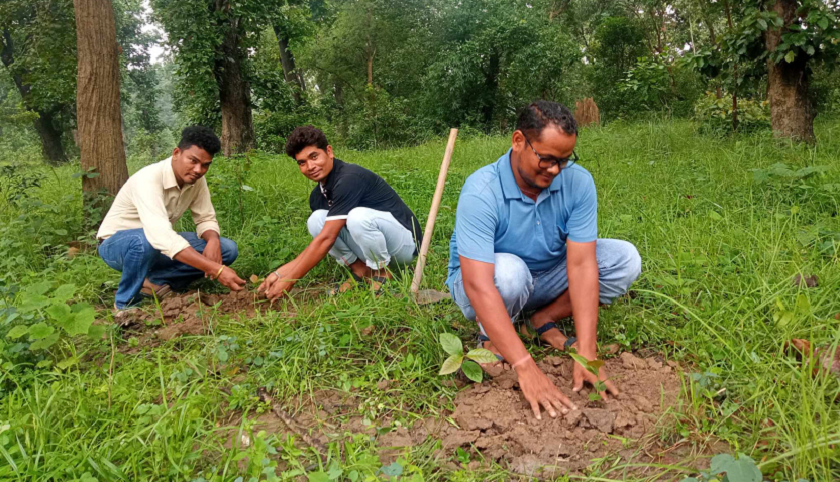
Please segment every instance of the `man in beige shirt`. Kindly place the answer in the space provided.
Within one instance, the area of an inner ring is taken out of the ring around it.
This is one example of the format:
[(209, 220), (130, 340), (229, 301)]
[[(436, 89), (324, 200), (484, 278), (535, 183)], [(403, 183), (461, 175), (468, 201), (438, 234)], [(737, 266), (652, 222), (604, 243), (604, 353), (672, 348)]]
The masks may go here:
[[(170, 158), (144, 168), (129, 178), (116, 197), (97, 234), (100, 255), (107, 265), (123, 273), (115, 298), (115, 309), (119, 312), (139, 302), (142, 296), (164, 296), (174, 289), (184, 289), (190, 282), (203, 276), (213, 278), (232, 290), (241, 290), (246, 283), (228, 266), (238, 257), (237, 243), (221, 237), (205, 176), (220, 145), (219, 139), (210, 128), (192, 125), (183, 131), (181, 140)], [(175, 232), (173, 226), (189, 208), (196, 226), (196, 232)]]

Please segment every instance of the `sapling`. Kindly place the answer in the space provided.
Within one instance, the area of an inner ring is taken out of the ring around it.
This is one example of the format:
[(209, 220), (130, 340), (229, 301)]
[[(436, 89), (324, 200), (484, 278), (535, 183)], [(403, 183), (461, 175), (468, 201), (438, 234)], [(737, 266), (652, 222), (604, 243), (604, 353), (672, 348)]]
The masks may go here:
[(589, 401), (596, 401), (601, 399), (600, 393), (606, 391), (606, 387), (605, 382), (599, 379), (599, 370), (604, 364), (604, 360), (593, 360), (591, 361), (571, 350), (570, 350), (569, 354), (575, 362), (580, 364), (589, 372), (595, 376), (598, 380), (594, 385), (595, 391), (589, 394)]
[(442, 333), (439, 338), (441, 344), (445, 352), (450, 355), (444, 362), (440, 371), (439, 375), (444, 375), (454, 373), (460, 368), (469, 379), (477, 383), (481, 382), (483, 378), (483, 371), (478, 363), (492, 363), (497, 361), (496, 356), (489, 350), (482, 348), (473, 349), (464, 355), (462, 341), (454, 335), (447, 333)]

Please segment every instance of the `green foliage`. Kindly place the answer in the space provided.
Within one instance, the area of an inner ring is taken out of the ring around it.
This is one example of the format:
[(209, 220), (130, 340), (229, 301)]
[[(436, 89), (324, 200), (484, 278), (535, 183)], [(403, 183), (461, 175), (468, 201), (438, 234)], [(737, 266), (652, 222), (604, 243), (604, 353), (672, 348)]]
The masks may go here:
[(762, 482), (762, 475), (754, 460), (747, 456), (742, 454), (736, 459), (728, 454), (720, 454), (712, 457), (710, 468), (707, 472), (702, 472), (699, 479), (694, 477), (689, 477), (682, 480), (684, 482)]
[[(67, 304), (73, 297), (77, 288), (71, 284), (62, 285), (52, 290), (52, 282), (42, 282), (27, 287), (18, 294), (17, 301), (9, 304), (10, 298), (6, 298), (0, 321), (0, 333), (5, 340), (0, 342), (0, 352), (3, 358), (3, 366), (5, 370), (13, 370), (19, 363), (31, 363), (37, 361), (38, 368), (49, 368), (54, 361), (43, 353), (60, 341), (80, 335), (88, 335), (93, 339), (101, 337), (105, 331), (105, 327), (101, 325), (94, 326), (95, 312), (93, 306), (83, 303)], [(76, 358), (70, 357), (58, 363), (59, 368), (66, 369), (78, 362)]]
[[(694, 117), (700, 124), (701, 132), (715, 136), (723, 136), (732, 133), (732, 114), (733, 104), (730, 96), (723, 96), (719, 99), (713, 92), (707, 92), (705, 96), (698, 100), (694, 108)], [(740, 98), (738, 102), (738, 131), (744, 133), (757, 132), (762, 130), (769, 131), (770, 125), (770, 119), (769, 102), (765, 100), (759, 100)]]
[[(276, 462), (276, 476), (287, 479), (333, 476), (338, 480), (375, 480), (402, 467), (401, 480), (508, 480), (511, 473), (492, 464), (452, 471), (449, 462), (483, 463), (479, 456), (441, 450), (436, 440), (399, 449), (383, 464), (379, 457), (388, 431), (414, 431), (413, 423), (431, 418), (444, 421), (457, 390), (438, 374), (445, 358), (440, 333), (471, 340), (477, 330), (450, 301), (419, 308), (410, 297), (379, 296), (362, 289), (329, 299), (322, 286), (347, 276), (345, 270), (327, 259), (298, 284), (299, 295), (251, 315), (225, 313), (221, 307), (201, 307), (207, 332), (166, 341), (155, 338), (157, 327), (109, 328), (107, 340), (68, 335), (43, 308), (35, 311), (44, 319), (7, 323), (27, 331), (14, 340), (0, 336), (5, 345), (28, 344), (32, 324), (37, 338), (50, 329), (64, 338), (45, 350), (20, 349), (16, 359), (29, 361), (13, 370), (0, 369), (0, 480), (81, 479), (86, 473), (101, 480), (247, 480)], [(599, 236), (632, 241), (640, 251), (645, 267), (630, 296), (601, 311), (598, 328), (600, 344), (618, 343), (631, 349), (653, 348), (693, 369), (684, 378), (684, 395), (655, 431), (664, 446), (682, 445), (699, 451), (707, 440), (718, 440), (760, 462), (766, 480), (837, 480), (838, 383), (832, 375), (813, 376), (812, 368), (782, 348), (786, 339), (807, 338), (817, 347), (834, 345), (838, 336), (835, 314), (840, 312), (837, 249), (822, 249), (840, 230), (837, 199), (828, 186), (840, 184), (835, 154), (840, 148), (836, 121), (818, 120), (819, 150), (774, 141), (764, 134), (739, 134), (710, 142), (691, 121), (616, 123), (582, 134), (578, 150), (599, 187)], [(0, 296), (4, 310), (22, 305), (21, 289), (49, 280), (52, 287), (75, 284), (74, 302), (102, 307), (98, 319), (106, 320), (120, 274), (104, 265), (81, 224), (83, 215), (77, 165), (50, 169), (36, 164), (32, 169), (46, 175), (18, 206), (0, 197)], [(241, 276), (260, 275), (301, 251), (311, 239), (305, 227), (311, 184), (285, 156), (254, 152), (247, 172), (244, 158), (216, 158), (208, 176), (223, 234), (237, 241), (241, 254), (234, 267)], [(255, 398), (256, 387), (264, 387), (289, 409), (327, 406), (325, 397), (352, 397), (346, 408), (365, 433), (330, 438), (323, 453), (317, 455), (299, 440), (268, 434), (263, 447), (251, 418), (265, 406)], [(359, 152), (336, 146), (339, 157), (381, 173), (425, 222), (445, 142), (440, 139), (412, 148)], [(460, 186), (469, 174), (495, 159), (511, 145), (509, 137), (472, 134), (458, 141), (424, 274), (424, 287), (439, 288), (447, 274), (448, 248)], [(595, 460), (580, 477), (633, 480), (634, 462)], [(706, 466), (686, 460), (677, 465), (644, 467), (644, 478), (673, 477), (675, 467)], [(769, 173), (778, 161), (794, 173), (811, 166), (829, 166), (821, 172), (800, 171), (798, 179)], [(797, 287), (790, 281), (798, 273), (819, 276), (817, 288)], [(78, 256), (66, 256), (68, 241), (83, 240)], [(408, 293), (411, 276), (397, 276), (395, 289)], [(772, 179), (756, 183), (752, 169), (767, 170)], [(530, 346), (536, 358), (556, 353), (551, 348)], [(44, 360), (53, 361), (53, 369), (28, 368)], [(191, 229), (188, 216), (177, 229)]]
[(496, 356), (488, 350), (481, 348), (472, 349), (464, 356), (462, 342), (457, 336), (447, 333), (440, 334), (440, 343), (445, 352), (450, 355), (444, 362), (438, 375), (444, 375), (453, 373), (461, 368), (467, 377), (477, 383), (481, 383), (483, 376), (483, 371), (477, 363), (495, 363), (497, 360)]

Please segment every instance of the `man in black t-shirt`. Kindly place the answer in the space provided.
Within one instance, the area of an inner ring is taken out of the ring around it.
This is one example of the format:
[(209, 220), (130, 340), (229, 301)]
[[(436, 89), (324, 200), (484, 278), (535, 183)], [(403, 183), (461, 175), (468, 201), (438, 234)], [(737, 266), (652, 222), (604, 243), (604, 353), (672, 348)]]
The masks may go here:
[[(267, 276), (259, 288), (271, 300), (280, 297), (329, 253), (338, 263), (348, 267), (355, 281), (369, 280), (375, 289), (392, 276), (386, 269), (391, 262), (408, 263), (415, 257), (422, 237), (421, 227), (416, 217), (397, 194), (380, 176), (360, 166), (344, 162), (334, 157), (333, 151), (322, 131), (312, 126), (303, 126), (293, 130), (286, 144), (286, 153), (297, 161), (301, 173), (317, 183), (310, 196), (309, 202), (312, 213), (307, 223), (309, 232), (315, 238), (300, 255)], [(352, 286), (353, 280), (348, 280), (337, 289), (343, 292)]]

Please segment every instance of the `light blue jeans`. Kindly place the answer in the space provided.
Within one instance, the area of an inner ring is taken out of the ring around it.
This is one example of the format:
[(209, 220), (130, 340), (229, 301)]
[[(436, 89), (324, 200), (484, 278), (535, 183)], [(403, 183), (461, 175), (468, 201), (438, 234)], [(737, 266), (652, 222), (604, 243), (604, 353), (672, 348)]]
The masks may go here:
[[(139, 294), (145, 278), (157, 285), (168, 285), (175, 290), (186, 288), (189, 283), (204, 276), (204, 272), (193, 267), (170, 258), (151, 246), (142, 229), (122, 230), (103, 241), (98, 250), (101, 257), (108, 266), (122, 273), (114, 303), (118, 309), (123, 309), (141, 301)], [(221, 237), (220, 244), (223, 264), (227, 266), (234, 262), (238, 256), (238, 249), (236, 243), (229, 239)], [(186, 239), (197, 252), (203, 253), (207, 243), (193, 232), (182, 232), (178, 234)]]
[[(384, 212), (362, 207), (351, 209), (348, 215), (345, 226), (340, 230), (339, 235), (329, 253), (340, 265), (348, 266), (361, 258), (369, 268), (376, 270), (386, 267), (393, 261), (400, 264), (409, 262), (415, 257), (416, 245), (413, 234), (398, 222), (390, 212)], [(308, 229), (313, 238), (321, 232), (326, 222), (328, 210), (316, 210), (310, 216), (307, 223)]]
[[(556, 299), (568, 289), (568, 281), (565, 258), (552, 268), (542, 271), (530, 271), (522, 259), (510, 253), (495, 253), (495, 265), (494, 282), (504, 302), (507, 311), (512, 321), (523, 311), (537, 310), (547, 305)], [(608, 239), (597, 239), (596, 254), (599, 272), (600, 302), (608, 305), (617, 297), (626, 293), (631, 285), (641, 273), (641, 258), (635, 246), (627, 241)], [(454, 277), (452, 296), (466, 318), (472, 321), (476, 321), (476, 314), (464, 290), (460, 268)], [(480, 330), (484, 333), (483, 327), (479, 324)]]

